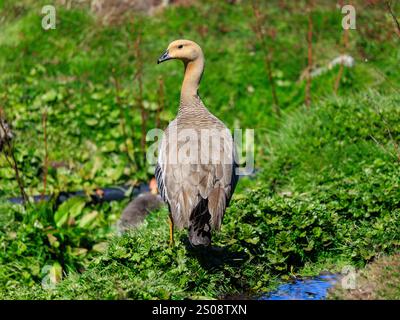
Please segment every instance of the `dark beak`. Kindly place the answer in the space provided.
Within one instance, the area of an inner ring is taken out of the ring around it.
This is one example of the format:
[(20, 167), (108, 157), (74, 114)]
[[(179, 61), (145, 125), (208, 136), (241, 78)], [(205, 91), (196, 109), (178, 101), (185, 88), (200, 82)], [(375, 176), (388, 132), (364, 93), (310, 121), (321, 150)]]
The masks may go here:
[(157, 64), (159, 64), (163, 62), (171, 59), (171, 58), (168, 53), (168, 49), (165, 53), (163, 53), (157, 61)]

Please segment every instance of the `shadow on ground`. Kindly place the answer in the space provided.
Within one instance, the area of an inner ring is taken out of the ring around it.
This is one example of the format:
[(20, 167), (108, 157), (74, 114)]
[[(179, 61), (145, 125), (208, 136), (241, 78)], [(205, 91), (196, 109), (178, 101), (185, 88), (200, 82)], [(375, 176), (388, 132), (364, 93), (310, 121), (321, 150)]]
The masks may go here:
[(197, 258), (199, 262), (203, 268), (210, 272), (219, 270), (223, 268), (224, 266), (239, 267), (243, 265), (249, 259), (249, 255), (243, 252), (238, 253), (237, 251), (233, 251), (230, 246), (217, 246), (213, 245), (209, 247), (193, 247), (190, 243), (186, 236), (182, 236), (181, 240), (185, 245), (189, 256)]

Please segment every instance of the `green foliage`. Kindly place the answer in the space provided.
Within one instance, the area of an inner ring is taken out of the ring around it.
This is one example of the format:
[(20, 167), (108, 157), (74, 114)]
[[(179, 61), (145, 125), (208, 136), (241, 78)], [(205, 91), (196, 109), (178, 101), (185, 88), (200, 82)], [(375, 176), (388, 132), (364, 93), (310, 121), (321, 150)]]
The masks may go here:
[(1, 212), (0, 216), (3, 220), (0, 236), (2, 251), (0, 255), (0, 285), (3, 289), (10, 290), (16, 286), (21, 285), (31, 286), (41, 282), (45, 274), (41, 270), (47, 266), (61, 265), (64, 276), (72, 271), (82, 270), (94, 256), (101, 252), (113, 229), (112, 225), (115, 223), (117, 216), (114, 212), (120, 212), (124, 203), (116, 203), (93, 206), (86, 206), (85, 200), (80, 198), (72, 198), (65, 202), (55, 212), (51, 203), (41, 203), (24, 209), (19, 205), (13, 205), (1, 202)]
[(400, 228), (399, 154), (396, 146), (400, 139), (398, 96), (382, 97), (373, 92), (353, 98), (332, 99), (320, 104), (311, 113), (297, 112), (287, 119), (285, 127), (276, 133), (269, 146), (269, 155), (263, 166), (263, 171), (258, 181), (258, 188), (237, 197), (224, 226), (229, 238), (240, 246), (246, 246), (254, 256), (261, 260), (266, 259), (276, 270), (289, 271), (310, 262), (316, 262), (326, 254), (350, 258), (357, 265), (370, 260), (379, 252), (395, 250), (400, 244), (399, 232)]
[[(158, 67), (154, 61), (172, 39), (186, 37), (201, 43), (208, 63), (199, 91), (209, 109), (231, 127), (254, 128), (256, 135), (256, 167), (261, 170), (256, 178), (241, 180), (220, 232), (213, 240), (217, 247), (209, 252), (197, 252), (187, 247), (186, 233), (178, 233), (176, 247), (168, 248), (168, 229), (165, 210), (150, 215), (138, 230), (119, 238), (113, 237), (113, 226), (126, 202), (94, 205), (81, 198), (71, 199), (57, 208), (51, 203), (40, 203), (23, 208), (6, 202), (6, 198), (19, 195), (13, 172), (0, 155), (0, 298), (89, 298), (114, 299), (118, 298), (169, 299), (216, 297), (245, 292), (256, 294), (268, 290), (281, 278), (332, 268), (336, 270), (343, 261), (361, 266), (382, 252), (391, 253), (399, 248), (399, 162), (400, 120), (398, 86), (398, 40), (392, 30), (392, 23), (379, 8), (358, 9), (357, 32), (351, 30), (348, 51), (356, 60), (355, 68), (344, 69), (337, 98), (331, 96), (338, 72), (338, 66), (312, 80), (313, 103), (309, 112), (303, 108), (304, 82), (299, 79), (307, 64), (306, 17), (297, 2), (291, 2), (284, 11), (273, 1), (260, 5), (266, 15), (267, 43), (272, 50), (273, 73), (284, 117), (277, 120), (271, 109), (271, 94), (263, 65), (265, 57), (252, 29), (254, 21), (250, 4), (232, 5), (224, 1), (207, 1), (195, 7), (174, 6), (153, 17), (136, 16), (117, 25), (102, 25), (88, 10), (57, 8), (58, 29), (45, 32), (40, 28), (40, 1), (4, 1), (0, 6), (0, 69), (0, 102), (15, 133), (16, 159), (20, 167), (29, 195), (42, 193), (44, 148), (41, 115), (46, 111), (50, 163), (47, 180), (47, 194), (84, 189), (89, 195), (96, 187), (145, 181), (153, 174), (144, 162), (140, 142), (142, 136), (137, 83), (137, 57), (132, 46), (140, 32), (143, 63), (143, 103), (148, 119), (146, 129), (154, 128), (158, 99), (158, 76), (165, 81), (165, 109), (160, 115), (163, 125), (173, 118), (176, 112), (182, 75), (174, 61)], [(342, 52), (340, 13), (332, 3), (322, 1), (314, 11), (314, 60), (317, 65), (325, 65)], [(44, 279), (48, 279), (53, 286), (42, 288)]]
[(168, 244), (168, 227), (166, 210), (148, 216), (145, 224), (138, 229), (111, 241), (105, 253), (92, 259), (85, 272), (81, 274), (73, 272), (53, 290), (43, 290), (37, 285), (30, 287), (28, 292), (27, 287), (8, 286), (6, 292), (0, 290), (0, 295), (31, 299), (35, 298), (116, 299), (136, 298), (143, 299), (181, 299), (185, 297), (196, 298), (214, 297), (221, 296), (228, 292), (234, 292), (239, 293), (239, 289), (246, 290), (253, 281), (244, 281), (251, 273), (256, 282), (260, 279), (265, 279), (268, 275), (263, 275), (264, 269), (261, 265), (249, 268), (243, 267), (246, 257), (222, 247), (211, 252), (195, 251), (187, 247), (186, 233), (177, 233), (176, 245), (172, 248)]
[[(215, 248), (210, 251), (195, 251), (187, 246), (185, 231), (180, 233), (175, 248), (168, 247), (168, 231), (166, 211), (151, 214), (144, 225), (137, 230), (120, 238), (114, 238), (105, 253), (93, 259), (82, 274), (72, 273), (53, 290), (45, 291), (36, 287), (30, 294), (20, 288), (10, 295), (18, 297), (41, 298), (142, 299), (167, 298), (174, 299), (204, 297), (220, 297), (228, 293), (248, 292), (254, 294), (274, 285), (277, 278), (304, 274), (310, 265), (319, 266), (314, 272), (326, 268), (333, 261), (346, 261), (360, 267), (382, 252), (392, 253), (400, 247), (400, 221), (398, 177), (400, 173), (399, 163), (392, 156), (393, 143), (399, 140), (398, 122), (389, 120), (384, 122), (387, 129), (382, 131), (381, 120), (395, 114), (398, 97), (382, 97), (373, 92), (350, 99), (330, 99), (319, 105), (311, 112), (298, 112), (286, 119), (287, 126), (281, 129), (271, 141), (269, 160), (253, 186), (235, 195), (226, 215), (221, 232), (214, 237)], [(303, 157), (314, 162), (306, 164), (302, 162)], [(379, 113), (370, 108), (379, 105)], [(349, 117), (358, 117), (360, 121), (352, 121)], [(331, 269), (338, 271), (339, 263)], [(375, 136), (380, 146), (370, 137)], [(341, 138), (348, 142), (340, 144)], [(64, 206), (74, 206), (73, 202)]]
[[(28, 1), (7, 1), (1, 14), (4, 19), (0, 34), (0, 68), (0, 103), (16, 133), (17, 159), (32, 192), (42, 191), (43, 146), (41, 116), (44, 109), (48, 111), (48, 140), (50, 160), (60, 165), (50, 167), (48, 182), (49, 192), (81, 189), (92, 190), (99, 186), (146, 180), (151, 173), (142, 161), (141, 138), (141, 117), (138, 105), (137, 60), (133, 47), (138, 35), (143, 36), (140, 47), (143, 60), (143, 98), (148, 118), (146, 129), (155, 127), (158, 85), (156, 80), (161, 76), (165, 83), (165, 109), (161, 115), (163, 127), (176, 113), (182, 76), (175, 60), (160, 67), (154, 62), (171, 40), (182, 36), (198, 41), (203, 47), (207, 61), (200, 92), (208, 108), (231, 127), (256, 128), (257, 154), (264, 155), (265, 130), (275, 129), (281, 124), (273, 114), (271, 107), (272, 98), (264, 68), (264, 55), (252, 29), (254, 21), (250, 3), (232, 5), (222, 1), (207, 1), (194, 7), (173, 6), (155, 17), (136, 17), (121, 21), (119, 25), (104, 26), (86, 10), (57, 6), (57, 29), (44, 32), (41, 25), (40, 7), (46, 2)], [(357, 18), (357, 32), (351, 32), (348, 52), (357, 60), (354, 68), (344, 70), (339, 93), (346, 94), (372, 87), (383, 92), (392, 92), (400, 80), (398, 72), (392, 72), (398, 61), (398, 39), (394, 33), (381, 40), (385, 31), (393, 27), (390, 18), (382, 21), (380, 8), (367, 8)], [(298, 81), (306, 67), (307, 45), (305, 39), (307, 22), (302, 5), (292, 3), (283, 11), (276, 2), (260, 7), (268, 18), (264, 25), (268, 32), (267, 42), (273, 50), (273, 70), (282, 111), (296, 110), (304, 102), (304, 81)], [(313, 61), (323, 66), (341, 53), (340, 37), (342, 33), (340, 12), (333, 4), (321, 3), (313, 13), (315, 46)], [(313, 100), (332, 94), (338, 71), (336, 67), (312, 81)], [(0, 158), (0, 176), (4, 178), (0, 196), (17, 194), (15, 181), (6, 163)], [(119, 103), (114, 82), (115, 76), (120, 82)], [(371, 29), (377, 30), (373, 35), (367, 31)]]
[(85, 203), (84, 199), (78, 197), (74, 197), (69, 199), (63, 203), (62, 203), (58, 209), (55, 213), (54, 216), (55, 223), (57, 227), (60, 227), (67, 222), (67, 220), (76, 218), (77, 216), (81, 214), (83, 209), (85, 205)]

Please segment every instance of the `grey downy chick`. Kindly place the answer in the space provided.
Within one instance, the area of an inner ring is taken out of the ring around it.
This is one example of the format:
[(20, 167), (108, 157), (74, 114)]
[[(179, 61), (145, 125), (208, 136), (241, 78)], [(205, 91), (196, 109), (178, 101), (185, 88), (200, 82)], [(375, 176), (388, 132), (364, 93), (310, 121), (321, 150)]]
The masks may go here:
[(149, 192), (150, 193), (144, 193), (140, 195), (133, 200), (128, 205), (123, 211), (121, 216), (117, 224), (117, 234), (121, 235), (128, 230), (136, 227), (142, 223), (147, 215), (151, 212), (160, 208), (164, 204), (160, 196)]

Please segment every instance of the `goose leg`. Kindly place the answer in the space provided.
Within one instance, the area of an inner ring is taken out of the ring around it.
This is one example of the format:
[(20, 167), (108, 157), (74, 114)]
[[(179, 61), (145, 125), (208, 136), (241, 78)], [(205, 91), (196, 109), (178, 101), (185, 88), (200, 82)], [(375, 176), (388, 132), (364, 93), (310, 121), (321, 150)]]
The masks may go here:
[(170, 213), (169, 215), (169, 225), (170, 237), (169, 244), (170, 246), (174, 246), (174, 237), (173, 230), (174, 224), (172, 219), (172, 215)]

